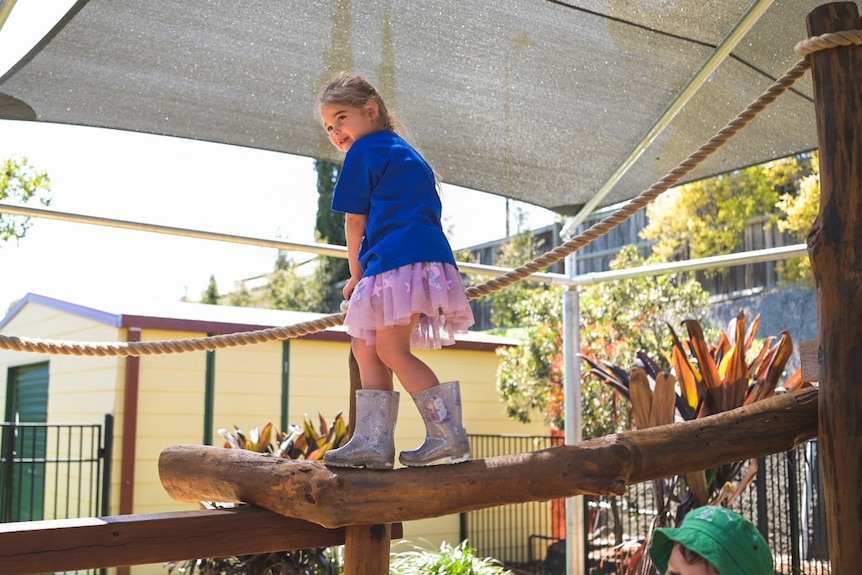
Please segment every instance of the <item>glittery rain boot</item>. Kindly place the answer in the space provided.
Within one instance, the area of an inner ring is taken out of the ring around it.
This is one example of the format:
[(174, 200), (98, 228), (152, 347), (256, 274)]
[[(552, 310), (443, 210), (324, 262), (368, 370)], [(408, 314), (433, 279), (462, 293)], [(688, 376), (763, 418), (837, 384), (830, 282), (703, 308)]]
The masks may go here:
[(422, 446), (414, 450), (404, 451), (399, 456), (400, 462), (406, 466), (421, 467), (443, 464), (453, 464), (471, 460), (471, 449), (465, 430), (462, 425), (462, 409), (459, 382), (455, 381), (441, 384), (421, 391), (411, 395), (425, 423), (426, 429), (426, 438)]
[(394, 429), (397, 418), (399, 403), (399, 392), (376, 390), (356, 390), (356, 422), (353, 435), (347, 444), (340, 448), (325, 452), (323, 459), (325, 464), (334, 467), (381, 469), (391, 469), (394, 464), (395, 449), (394, 440)]

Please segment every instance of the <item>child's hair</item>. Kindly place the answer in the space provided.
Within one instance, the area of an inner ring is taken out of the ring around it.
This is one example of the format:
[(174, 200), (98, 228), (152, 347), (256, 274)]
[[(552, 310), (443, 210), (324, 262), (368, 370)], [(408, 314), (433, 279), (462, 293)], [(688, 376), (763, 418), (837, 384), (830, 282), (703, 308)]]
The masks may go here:
[(679, 547), (680, 552), (685, 562), (689, 565), (705, 564), (714, 568), (703, 556), (687, 547), (681, 543), (676, 543)]
[[(403, 125), (393, 112), (388, 109), (381, 95), (373, 85), (358, 74), (351, 72), (340, 72), (325, 86), (321, 89), (317, 99), (317, 116), (320, 117), (323, 108), (333, 105), (343, 105), (356, 108), (363, 108), (372, 100), (376, 102), (379, 110), (379, 129), (395, 131), (407, 141), (411, 139)], [(439, 194), (442, 190), (442, 181), (432, 166), (436, 186)]]
[(375, 87), (369, 82), (357, 74), (350, 72), (342, 72), (337, 75), (320, 91), (317, 101), (317, 113), (319, 117), (324, 107), (335, 105), (344, 105), (356, 108), (363, 108), (372, 100), (376, 102), (379, 110), (379, 125), (380, 129), (399, 132), (400, 124), (393, 114), (389, 111), (383, 99)]

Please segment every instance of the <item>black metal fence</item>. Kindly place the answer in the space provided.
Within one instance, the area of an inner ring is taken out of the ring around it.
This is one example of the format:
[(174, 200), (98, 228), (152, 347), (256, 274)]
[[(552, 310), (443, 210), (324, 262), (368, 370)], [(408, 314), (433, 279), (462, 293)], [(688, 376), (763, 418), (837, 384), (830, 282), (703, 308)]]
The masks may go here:
[(113, 416), (106, 415), (104, 424), (59, 424), (0, 422), (0, 522), (9, 522), (103, 516), (108, 514), (113, 428)]
[[(480, 556), (497, 558), (508, 566), (533, 567), (544, 562), (548, 546), (564, 536), (565, 515), (564, 500), (543, 502), (530, 502), (483, 509), (461, 514), (461, 540), (467, 539)], [(477, 459), (535, 451), (564, 443), (560, 437), (524, 436), (470, 435), (473, 457)]]
[[(774, 454), (756, 461), (755, 480), (734, 497), (730, 507), (754, 522), (766, 536), (775, 557), (775, 573), (790, 574), (824, 575), (830, 573), (828, 554), (827, 526), (822, 498), (822, 485), (817, 441), (811, 441), (789, 452)], [(467, 539), (480, 556), (493, 557), (520, 571), (542, 575), (563, 575), (565, 571), (565, 524), (564, 505), (562, 501), (527, 503), (474, 511), (461, 515), (461, 539)], [(647, 537), (657, 516), (653, 483), (630, 485), (623, 496), (584, 497), (584, 511), (588, 573), (593, 575), (606, 574), (622, 574), (632, 543), (636, 545)], [(511, 437), (471, 435), (474, 456), (480, 458), (517, 453), (545, 448), (562, 442), (556, 437)], [(749, 468), (742, 468), (733, 483), (737, 483)]]

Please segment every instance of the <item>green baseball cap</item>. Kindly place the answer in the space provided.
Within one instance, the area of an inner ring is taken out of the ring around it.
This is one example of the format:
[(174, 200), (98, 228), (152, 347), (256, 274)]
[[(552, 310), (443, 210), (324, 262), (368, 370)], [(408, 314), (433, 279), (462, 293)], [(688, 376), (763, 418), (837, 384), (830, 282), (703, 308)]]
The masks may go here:
[(708, 561), (716, 568), (720, 575), (773, 575), (773, 558), (766, 541), (751, 522), (729, 509), (718, 506), (704, 506), (688, 512), (680, 528), (655, 528), (649, 548), (649, 553), (655, 566), (662, 574), (666, 573), (669, 559), (674, 545), (677, 541)]

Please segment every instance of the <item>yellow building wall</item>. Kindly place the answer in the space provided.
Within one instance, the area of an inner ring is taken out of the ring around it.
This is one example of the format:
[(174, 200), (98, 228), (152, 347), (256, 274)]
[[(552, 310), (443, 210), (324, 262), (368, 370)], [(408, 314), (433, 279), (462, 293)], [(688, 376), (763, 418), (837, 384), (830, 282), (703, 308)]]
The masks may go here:
[[(48, 354), (0, 350), (0, 411), (5, 414), (8, 368), (49, 362), (48, 422), (52, 424), (104, 424), (105, 415), (115, 413), (115, 399), (123, 381), (122, 367), (124, 362), (123, 358)], [(51, 307), (38, 304), (28, 304), (2, 329), (5, 334), (37, 339), (85, 342), (117, 341), (119, 331), (115, 328), (93, 320), (62, 312)], [(97, 508), (98, 493), (71, 491), (66, 490), (67, 480), (77, 485), (77, 478), (82, 477), (84, 486), (96, 471), (88, 466), (66, 466), (51, 463), (45, 467), (45, 500), (57, 503), (44, 506), (45, 519), (75, 517), (75, 510)], [(78, 458), (78, 435), (64, 431), (58, 434), (47, 434), (46, 452), (57, 459)], [(114, 457), (113, 477), (119, 477), (119, 459)], [(112, 500), (118, 499), (119, 491), (117, 485), (112, 490)]]
[[(195, 509), (197, 505), (173, 501), (162, 488), (158, 474), (158, 455), (169, 446), (183, 444), (202, 444), (204, 433), (206, 362), (205, 351), (140, 356), (138, 407), (135, 445), (134, 514)], [(84, 357), (0, 351), (0, 389), (5, 389), (7, 366), (48, 361), (50, 365), (49, 400), (49, 423), (102, 423), (107, 412), (115, 415), (114, 456), (111, 492), (111, 514), (119, 513), (122, 449), (124, 442), (125, 357)], [(215, 355), (215, 393), (212, 432), (214, 445), (223, 445), (217, 429), (237, 426), (245, 432), (270, 422), (280, 428), (282, 393), (282, 341), (216, 350)], [(319, 413), (330, 423), (338, 411), (347, 416), (349, 408), (348, 343), (298, 338), (289, 342), (288, 423), (300, 425), (307, 414), (316, 424)], [(525, 425), (508, 419), (495, 387), (498, 358), (493, 351), (450, 349), (416, 352), (443, 381), (460, 380), (465, 424), (468, 433), (546, 435), (548, 430), (539, 424)], [(86, 342), (125, 341), (125, 330), (32, 303), (24, 307), (2, 330), (6, 334), (48, 339)], [(437, 548), (444, 540), (456, 545), (459, 537), (459, 519), (457, 515), (404, 523), (404, 538), (409, 542)], [(424, 426), (409, 395), (396, 380), (396, 389), (402, 393), (395, 441), (398, 450), (416, 448), (424, 439)], [(144, 329), (141, 335), (142, 341), (176, 340), (203, 337), (202, 333)], [(163, 564), (133, 567), (133, 575), (162, 575), (166, 572)], [(405, 542), (394, 549), (410, 547)]]

